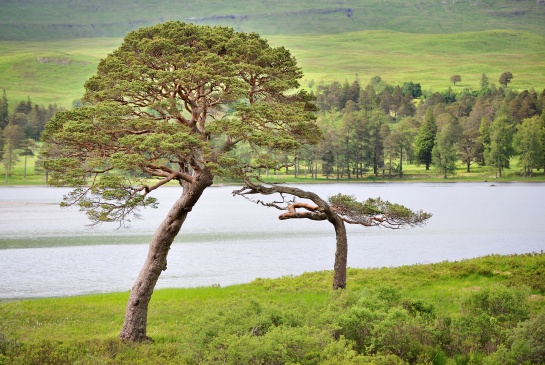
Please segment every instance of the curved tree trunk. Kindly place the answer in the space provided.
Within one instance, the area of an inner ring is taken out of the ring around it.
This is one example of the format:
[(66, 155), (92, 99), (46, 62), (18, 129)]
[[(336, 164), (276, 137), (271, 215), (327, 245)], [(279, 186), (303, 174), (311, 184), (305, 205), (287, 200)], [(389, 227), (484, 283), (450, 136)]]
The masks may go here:
[(183, 191), (182, 195), (174, 204), (156, 232), (150, 244), (147, 258), (132, 288), (127, 305), (124, 323), (119, 338), (123, 340), (138, 342), (149, 340), (147, 336), (147, 318), (148, 306), (156, 283), (162, 271), (167, 269), (167, 256), (173, 241), (190, 211), (208, 186), (212, 185), (213, 177), (208, 171), (204, 171), (194, 183), (182, 182)]
[(332, 219), (328, 220), (334, 225), (336, 237), (336, 247), (334, 267), (333, 288), (334, 290), (346, 288), (347, 256), (348, 244), (347, 239), (346, 228), (344, 222), (337, 216)]

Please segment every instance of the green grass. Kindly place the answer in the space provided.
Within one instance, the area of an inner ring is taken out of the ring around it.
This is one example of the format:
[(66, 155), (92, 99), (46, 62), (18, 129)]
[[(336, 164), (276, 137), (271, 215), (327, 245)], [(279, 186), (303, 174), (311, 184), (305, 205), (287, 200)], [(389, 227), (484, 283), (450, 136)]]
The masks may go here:
[[(523, 307), (535, 314), (543, 310), (545, 303), (542, 296), (545, 292), (542, 269), (545, 264), (545, 253), (505, 256), (492, 256), (454, 262), (386, 268), (348, 270), (348, 290), (334, 292), (330, 289), (332, 276), (330, 271), (303, 274), (297, 277), (286, 277), (275, 279), (258, 279), (249, 284), (224, 287), (211, 287), (187, 289), (164, 289), (155, 291), (150, 305), (148, 333), (156, 342), (137, 345), (119, 342), (116, 337), (122, 323), (128, 292), (77, 297), (0, 302), (0, 363), (5, 364), (171, 364), (219, 363), (236, 355), (239, 360), (231, 363), (260, 363), (243, 361), (244, 356), (266, 357), (269, 351), (277, 360), (295, 351), (289, 344), (301, 346), (299, 362), (308, 364), (319, 355), (333, 357), (324, 350), (333, 346), (347, 355), (352, 345), (346, 343), (334, 333), (346, 333), (347, 318), (356, 313), (363, 304), (384, 306), (380, 300), (391, 298), (393, 308), (404, 308), (411, 303), (421, 303), (432, 310), (434, 318), (450, 317), (454, 321), (465, 315), (460, 306), (477, 293), (500, 290), (509, 293), (526, 292)], [(306, 352), (316, 344), (318, 353)], [(528, 285), (530, 289), (517, 289)]]
[[(423, 90), (445, 90), (452, 85), (454, 92), (468, 88), (478, 89), (482, 72), (495, 84), (502, 73), (509, 70), (514, 76), (510, 87), (521, 90), (534, 88), (539, 92), (545, 88), (545, 36), (512, 31), (491, 31), (456, 34), (416, 34), (385, 31), (362, 31), (358, 32), (326, 35), (267, 36), (272, 46), (286, 46), (297, 59), (305, 74), (301, 85), (308, 88), (311, 83), (351, 80), (358, 78), (363, 85), (367, 84), (372, 76), (380, 76), (386, 81), (394, 85), (409, 81), (421, 84)], [(11, 110), (21, 100), (26, 100), (28, 95), (34, 103), (42, 104), (56, 103), (61, 106), (71, 107), (73, 101), (82, 96), (84, 82), (95, 73), (98, 62), (119, 45), (122, 39), (97, 38), (50, 42), (12, 42), (0, 41), (0, 89), (5, 87)], [(454, 87), (449, 80), (452, 74), (460, 74), (463, 80)], [(48, 58), (50, 63), (39, 63), (38, 58)]]
[[(499, 76), (508, 69), (515, 76), (509, 86), (520, 90), (534, 88), (541, 91), (545, 86), (545, 37), (528, 33), (509, 31), (491, 31), (472, 33), (448, 34), (422, 34), (400, 33), (385, 31), (365, 31), (361, 32), (319, 36), (304, 35), (269, 37), (272, 44), (283, 45), (289, 49), (297, 59), (305, 74), (303, 85), (307, 87), (309, 80), (330, 82), (336, 80), (350, 82), (358, 77), (363, 85), (367, 84), (371, 77), (378, 75), (389, 83), (396, 85), (411, 81), (421, 84), (423, 90), (445, 90), (451, 86), (455, 92), (468, 88), (478, 89), (482, 73), (486, 73), (490, 81), (498, 85)], [(463, 80), (454, 86), (449, 81), (452, 74), (460, 74)]]
[(84, 91), (84, 82), (95, 73), (98, 62), (119, 45), (122, 40), (101, 38), (102, 39), (86, 39), (52, 42), (0, 42), (0, 88), (6, 89), (10, 109), (14, 109), (18, 101), (26, 100), (29, 96), (34, 103), (43, 105), (54, 104), (68, 108), (72, 106), (74, 101), (82, 96)]

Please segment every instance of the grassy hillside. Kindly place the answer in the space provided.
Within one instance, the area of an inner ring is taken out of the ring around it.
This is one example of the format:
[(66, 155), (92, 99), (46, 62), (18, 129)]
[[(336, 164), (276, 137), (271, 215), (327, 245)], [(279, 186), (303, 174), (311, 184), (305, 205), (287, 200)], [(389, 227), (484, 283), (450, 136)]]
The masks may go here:
[(458, 0), (454, 1), (432, 0), (407, 1), (403, 0), (351, 0), (327, 1), (299, 0), (295, 1), (277, 0), (264, 0), (256, 1), (230, 0), (226, 1), (212, 0), (197, 1), (179, 0), (148, 1), (144, 0), (120, 0), (116, 1), (98, 0), (3, 0), (0, 15), (0, 40), (52, 40), (87, 37), (121, 37), (128, 31), (167, 20), (179, 20), (211, 25), (227, 25), (242, 31), (253, 31), (263, 34), (300, 34), (304, 33), (323, 34), (369, 30), (388, 30), (417, 33), (448, 33), (497, 29), (511, 29), (524, 30), (545, 35), (543, 24), (545, 5), (542, 1), (530, 0)]
[[(301, 85), (306, 88), (312, 83), (352, 80), (357, 76), (364, 85), (374, 76), (379, 75), (389, 83), (398, 84), (408, 81), (421, 83), (423, 89), (443, 90), (453, 85), (449, 81), (451, 74), (460, 74), (463, 80), (454, 87), (455, 91), (468, 87), (478, 88), (481, 75), (484, 71), (492, 82), (497, 83), (500, 73), (510, 71), (515, 76), (510, 86), (517, 89), (528, 89), (532, 87), (541, 92), (545, 86), (545, 37), (531, 33), (511, 31), (492, 31), (456, 34), (419, 34), (384, 31), (361, 31), (357, 32), (325, 35), (279, 35), (267, 37), (272, 45), (287, 47), (297, 59), (305, 74)], [(96, 38), (47, 42), (26, 42), (0, 41), (0, 89), (5, 88), (12, 107), (20, 100), (25, 100), (29, 95), (33, 102), (40, 104), (56, 103), (68, 107), (83, 94), (83, 83), (95, 72), (98, 61), (119, 45), (122, 39)]]
[[(508, 332), (522, 322), (526, 328), (531, 325), (545, 325), (545, 311), (543, 272), (545, 254), (492, 256), (458, 262), (375, 269), (348, 269), (348, 289), (335, 292), (330, 289), (332, 272), (308, 273), (301, 276), (275, 279), (259, 279), (250, 284), (225, 287), (157, 290), (154, 294), (150, 307), (148, 333), (156, 342), (137, 345), (116, 340), (122, 322), (128, 293), (107, 294), (68, 298), (30, 300), (0, 303), (0, 364), (238, 364), (404, 364), (479, 364), (516, 364), (507, 361), (518, 354), (518, 361), (534, 352), (543, 362), (543, 336), (522, 331)], [(514, 335), (518, 346), (511, 346)]]
[(96, 67), (99, 61), (120, 44), (121, 40), (117, 39), (99, 38), (101, 39), (84, 39), (50, 42), (0, 42), (0, 89), (6, 89), (11, 108), (15, 107), (17, 101), (24, 100), (29, 96), (35, 104), (43, 104), (56, 103), (61, 106), (70, 107), (73, 101), (81, 96), (84, 90), (83, 83), (96, 72)]
[(365, 86), (372, 76), (379, 75), (388, 82), (395, 85), (410, 81), (421, 83), (423, 89), (445, 89), (452, 85), (449, 80), (452, 74), (461, 74), (462, 82), (453, 87), (455, 91), (470, 88), (478, 89), (482, 73), (486, 73), (491, 82), (498, 84), (500, 74), (508, 70), (516, 75), (510, 87), (518, 89), (527, 89), (534, 87), (541, 91), (545, 86), (545, 37), (528, 33), (509, 31), (491, 31), (472, 33), (450, 34), (422, 34), (400, 33), (385, 31), (364, 31), (353, 33), (347, 33), (319, 36), (279, 36), (271, 37), (272, 44), (284, 44), (295, 55), (304, 71), (306, 80), (354, 80), (357, 74)]
[(495, 83), (502, 72), (509, 71), (515, 75), (511, 86), (517, 89), (535, 88), (541, 91), (545, 86), (545, 0), (525, 0), (421, 0), (417, 2), (398, 0), (285, 1), (279, 0), (244, 1), (240, 0), (190, 2), (186, 0), (147, 1), (141, 0), (120, 0), (115, 2), (103, 0), (2, 0), (0, 15), (0, 89), (6, 89), (11, 107), (28, 96), (37, 104), (57, 103), (68, 108), (82, 94), (84, 81), (94, 73), (98, 61), (120, 44), (121, 38), (130, 30), (172, 19), (202, 24), (231, 26), (238, 30), (259, 32), (273, 44), (287, 46), (297, 58), (306, 75), (303, 86), (324, 81), (360, 79), (363, 84), (377, 74), (390, 83), (419, 82), (424, 89), (445, 90), (448, 86), (451, 74), (460, 74), (463, 80), (455, 88), (476, 87), (483, 72)]

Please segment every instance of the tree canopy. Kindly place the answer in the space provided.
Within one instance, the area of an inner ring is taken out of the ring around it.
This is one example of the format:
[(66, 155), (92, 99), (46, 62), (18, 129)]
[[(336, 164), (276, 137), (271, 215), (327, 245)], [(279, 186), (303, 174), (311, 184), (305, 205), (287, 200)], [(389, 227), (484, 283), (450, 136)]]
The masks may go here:
[[(82, 188), (66, 198), (68, 204), (77, 203), (95, 221), (112, 221), (127, 217), (136, 207), (153, 205), (154, 199), (145, 196), (151, 191), (171, 181), (194, 182), (205, 169), (218, 176), (234, 176), (253, 164), (273, 166), (276, 162), (272, 158), (274, 150), (294, 150), (302, 144), (316, 141), (320, 135), (305, 93), (289, 93), (295, 89), (302, 74), (288, 50), (281, 47), (273, 48), (256, 34), (238, 33), (227, 27), (203, 27), (175, 22), (163, 24), (131, 32), (120, 47), (99, 64), (97, 74), (87, 81), (83, 107), (58, 114), (47, 126), (43, 139), (52, 146), (60, 146), (61, 150), (51, 154), (47, 166), (52, 172), (51, 183), (55, 185), (81, 186), (90, 183), (92, 188)], [(253, 153), (252, 160), (241, 160), (232, 152), (243, 143)], [(149, 178), (156, 179), (155, 183), (149, 183)]]
[[(142, 207), (154, 207), (158, 202), (148, 194), (170, 182), (177, 182), (182, 188), (182, 193), (153, 237), (146, 262), (134, 284), (128, 304), (121, 339), (133, 341), (146, 340), (147, 308), (157, 279), (166, 266), (169, 248), (187, 216), (205, 189), (213, 183), (214, 177), (241, 177), (260, 166), (280, 166), (275, 156), (296, 150), (306, 143), (314, 143), (322, 136), (315, 122), (314, 106), (306, 92), (296, 92), (302, 73), (289, 51), (282, 47), (273, 48), (257, 34), (239, 33), (230, 28), (201, 26), (176, 22), (168, 22), (129, 33), (119, 48), (99, 63), (97, 73), (86, 82), (82, 107), (59, 113), (49, 122), (42, 136), (48, 147), (46, 166), (51, 172), (50, 184), (75, 186), (75, 190), (65, 197), (64, 205), (78, 205), (94, 223), (127, 220)], [(246, 154), (237, 154), (237, 149), (243, 149)]]

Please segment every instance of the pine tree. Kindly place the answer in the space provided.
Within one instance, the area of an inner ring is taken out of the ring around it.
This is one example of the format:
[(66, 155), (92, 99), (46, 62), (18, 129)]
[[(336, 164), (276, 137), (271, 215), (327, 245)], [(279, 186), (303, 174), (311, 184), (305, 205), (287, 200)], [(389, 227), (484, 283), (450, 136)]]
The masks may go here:
[(426, 111), (423, 124), (421, 126), (418, 134), (415, 141), (415, 145), (416, 157), (418, 162), (424, 164), (427, 170), (429, 170), (429, 167), (432, 162), (432, 152), (435, 142), (437, 131), (436, 119), (431, 108)]

